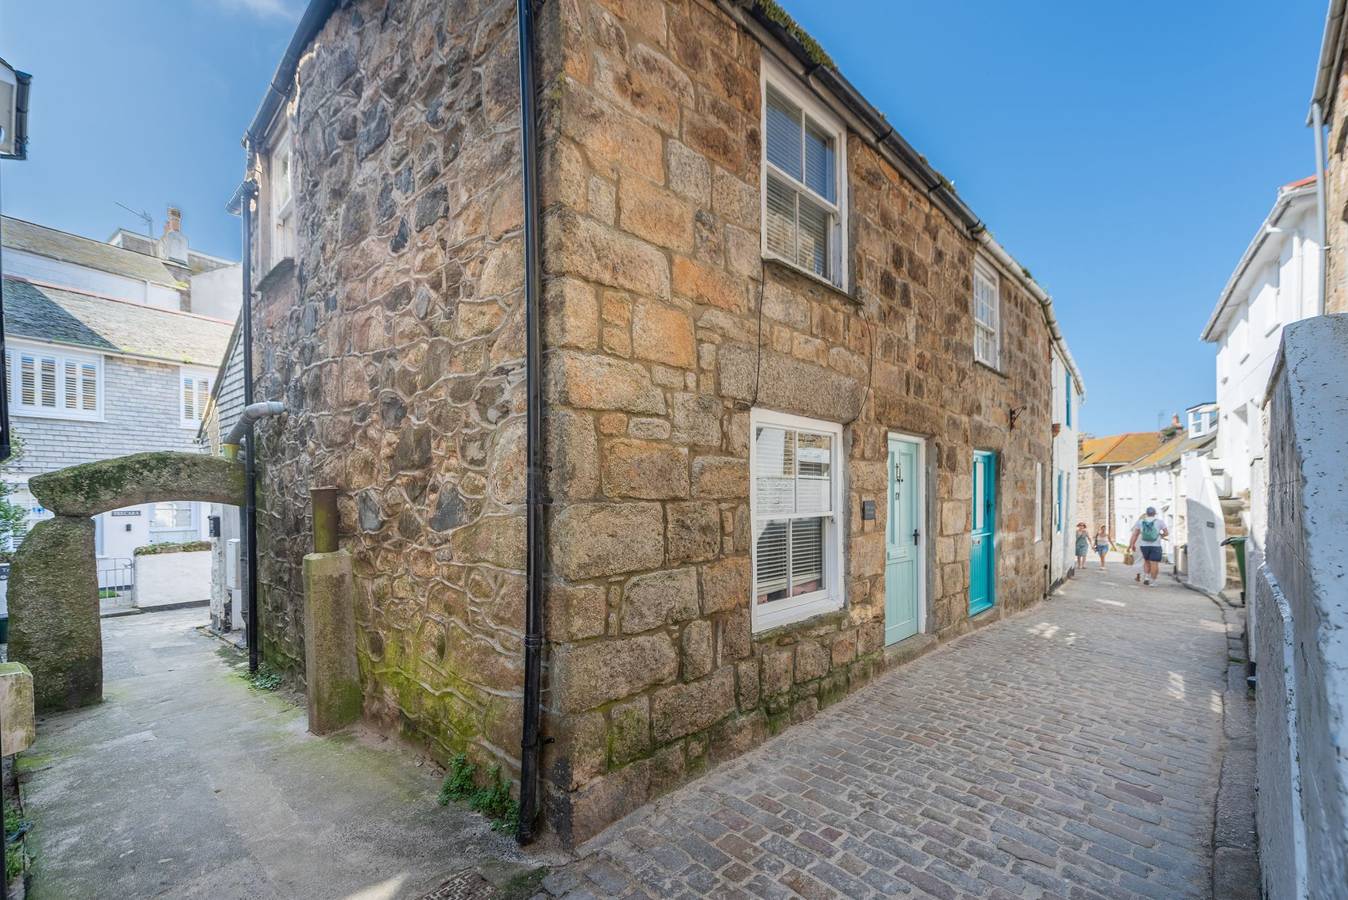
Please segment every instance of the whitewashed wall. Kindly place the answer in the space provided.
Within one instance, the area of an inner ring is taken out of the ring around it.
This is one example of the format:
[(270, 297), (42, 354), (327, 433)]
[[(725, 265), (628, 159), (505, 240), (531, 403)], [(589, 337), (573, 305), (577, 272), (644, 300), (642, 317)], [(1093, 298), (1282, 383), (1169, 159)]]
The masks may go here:
[(1207, 457), (1192, 455), (1185, 458), (1182, 464), (1187, 519), (1188, 583), (1203, 590), (1213, 593), (1224, 589), (1226, 576), (1225, 551), (1219, 544), (1226, 536), (1220, 501)]
[(1319, 266), (1318, 246), (1314, 241), (1314, 205), (1309, 196), (1281, 219), (1277, 232), (1270, 234), (1232, 294), (1233, 304), (1220, 329), (1216, 362), (1217, 400), (1220, 411), (1216, 456), (1231, 479), (1234, 494), (1249, 490), (1251, 460), (1263, 443), (1259, 432), (1260, 410), (1284, 326), (1314, 314)]
[(1259, 849), (1267, 897), (1343, 897), (1348, 878), (1348, 656), (1348, 493), (1345, 489), (1344, 445), (1348, 437), (1348, 422), (1340, 411), (1348, 409), (1348, 314), (1312, 318), (1286, 327), (1269, 405), (1269, 471), (1265, 560), (1256, 577), (1254, 596), (1259, 654), (1256, 720)]
[(207, 550), (135, 556), (135, 585), (133, 595), (133, 605), (141, 609), (208, 602), (211, 594), (211, 552)]

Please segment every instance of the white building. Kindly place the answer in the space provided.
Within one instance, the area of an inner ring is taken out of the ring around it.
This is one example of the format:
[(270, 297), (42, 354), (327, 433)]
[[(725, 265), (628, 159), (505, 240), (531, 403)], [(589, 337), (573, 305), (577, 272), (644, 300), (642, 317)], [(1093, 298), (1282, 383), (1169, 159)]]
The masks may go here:
[(1264, 442), (1260, 427), (1260, 412), (1284, 325), (1316, 314), (1321, 252), (1316, 236), (1316, 188), (1313, 176), (1281, 186), (1269, 215), (1259, 227), (1222, 292), (1202, 334), (1203, 341), (1217, 344), (1216, 375), (1219, 428), (1213, 466), (1219, 477), (1229, 477), (1229, 485), (1222, 484), (1229, 496), (1246, 497), (1251, 486), (1251, 464), (1261, 455)]
[[(1127, 541), (1135, 524), (1148, 508), (1154, 508), (1169, 527), (1169, 536), (1162, 542), (1167, 558), (1178, 562), (1177, 549), (1188, 545), (1191, 538), (1188, 491), (1183, 471), (1187, 461), (1210, 455), (1216, 439), (1216, 419), (1212, 404), (1201, 404), (1188, 409), (1185, 421), (1176, 418), (1164, 435), (1164, 442), (1150, 452), (1128, 464), (1113, 470), (1110, 475), (1114, 499), (1114, 532), (1121, 541)], [(1210, 540), (1206, 534), (1199, 534), (1197, 539)]]
[[(1084, 388), (1064, 342), (1054, 346), (1051, 368), (1052, 385), (1053, 469), (1050, 473), (1053, 508), (1050, 519), (1052, 548), (1050, 556), (1050, 582), (1056, 585), (1075, 568), (1075, 542), (1078, 471), (1078, 437), (1081, 426), (1081, 407), (1084, 400)], [(1041, 484), (1039, 496), (1044, 496)]]
[[(2, 219), (4, 315), (9, 406), (13, 433), (22, 445), (22, 455), (7, 466), (5, 478), (15, 488), (9, 500), (29, 509), (29, 524), (49, 516), (26, 489), (30, 477), (72, 465), (143, 451), (197, 450), (196, 437), (241, 299), (238, 264), (191, 252), (180, 228), (180, 217), (172, 209), (164, 236), (156, 241), (136, 235), (134, 242), (119, 232), (112, 242), (102, 242), (9, 217)], [(102, 587), (127, 586), (135, 548), (148, 544), (195, 540), (207, 536), (207, 504), (180, 502), (132, 506), (95, 517), (99, 578)], [(193, 311), (201, 304), (228, 317), (218, 318)], [(210, 587), (203, 584), (199, 599), (206, 599)]]

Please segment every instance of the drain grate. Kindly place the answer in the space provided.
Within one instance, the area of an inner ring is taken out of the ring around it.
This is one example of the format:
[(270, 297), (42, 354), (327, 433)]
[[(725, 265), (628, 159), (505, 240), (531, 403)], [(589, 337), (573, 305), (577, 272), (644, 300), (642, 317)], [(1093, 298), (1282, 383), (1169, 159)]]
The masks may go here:
[(436, 889), (423, 896), (420, 900), (493, 900), (500, 895), (495, 887), (473, 869), (465, 869), (453, 875)]

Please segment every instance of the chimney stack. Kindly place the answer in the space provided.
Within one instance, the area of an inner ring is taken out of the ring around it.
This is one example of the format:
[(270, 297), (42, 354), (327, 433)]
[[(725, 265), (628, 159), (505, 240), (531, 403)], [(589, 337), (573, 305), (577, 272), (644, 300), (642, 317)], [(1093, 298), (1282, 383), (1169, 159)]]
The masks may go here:
[(167, 209), (167, 213), (163, 234), (157, 243), (157, 255), (161, 258), (184, 266), (188, 265), (188, 241), (181, 229), (181, 209), (170, 205)]
[(1172, 420), (1171, 424), (1173, 428), (1178, 429), (1182, 426), (1181, 419), (1177, 413), (1172, 413)]
[(167, 213), (164, 229), (164, 235), (174, 232), (181, 232), (181, 211), (178, 207), (168, 206)]

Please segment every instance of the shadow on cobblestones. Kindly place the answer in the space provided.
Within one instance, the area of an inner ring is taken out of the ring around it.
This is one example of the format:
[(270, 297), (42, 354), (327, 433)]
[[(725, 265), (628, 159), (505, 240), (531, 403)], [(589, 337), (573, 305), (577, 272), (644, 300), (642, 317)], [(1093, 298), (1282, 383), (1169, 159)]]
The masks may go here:
[(547, 876), (542, 890), (554, 896), (719, 897), (848, 897), (911, 896), (1013, 898), (1210, 897), (1213, 814), (1220, 764), (1227, 641), (1221, 613), (1209, 599), (1169, 583), (1136, 586), (1117, 565), (1110, 571), (1086, 570), (1054, 597), (1029, 611), (974, 633), (889, 673), (818, 716), (621, 821), (582, 848), (582, 859)]

